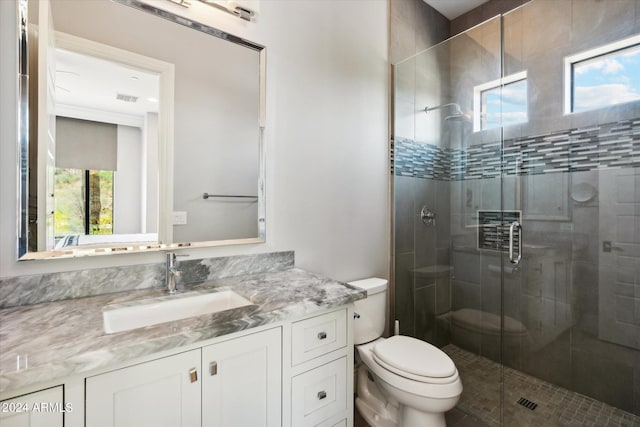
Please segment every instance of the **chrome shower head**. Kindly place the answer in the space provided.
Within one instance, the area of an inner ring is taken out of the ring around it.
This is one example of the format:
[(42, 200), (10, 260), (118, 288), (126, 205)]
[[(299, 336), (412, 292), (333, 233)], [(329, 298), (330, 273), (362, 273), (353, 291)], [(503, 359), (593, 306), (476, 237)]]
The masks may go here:
[(455, 107), (455, 109), (453, 113), (453, 115), (447, 117), (446, 119), (449, 119), (450, 117), (459, 116), (464, 116), (464, 114), (462, 111), (460, 106), (456, 103), (447, 103), (445, 104), (433, 107), (428, 107), (428, 106), (424, 108), (425, 113), (427, 113), (427, 115), (429, 111), (431, 111), (448, 107)]
[(444, 120), (447, 121), (453, 121), (457, 122), (470, 121), (470, 120), (469, 116), (460, 112), (461, 113), (456, 113), (452, 115), (446, 116)]

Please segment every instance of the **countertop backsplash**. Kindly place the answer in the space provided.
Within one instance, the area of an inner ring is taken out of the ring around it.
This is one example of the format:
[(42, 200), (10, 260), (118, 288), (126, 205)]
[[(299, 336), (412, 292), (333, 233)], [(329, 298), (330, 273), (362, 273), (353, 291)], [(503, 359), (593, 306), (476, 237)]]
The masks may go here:
[[(14, 277), (0, 279), (0, 309), (19, 306), (28, 305), (128, 291), (163, 287), (165, 282), (165, 262), (158, 263), (124, 266)], [(178, 259), (178, 267), (181, 272), (178, 287), (209, 280), (213, 280), (242, 275), (283, 271), (294, 267), (295, 261), (293, 250), (279, 252), (198, 259)]]

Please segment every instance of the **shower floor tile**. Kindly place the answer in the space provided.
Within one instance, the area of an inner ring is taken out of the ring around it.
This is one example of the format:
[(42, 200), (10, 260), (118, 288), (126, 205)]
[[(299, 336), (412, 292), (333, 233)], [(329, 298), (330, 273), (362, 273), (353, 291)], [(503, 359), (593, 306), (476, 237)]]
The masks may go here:
[[(511, 427), (567, 426), (574, 427), (604, 427), (613, 426), (640, 427), (640, 417), (610, 406), (592, 398), (573, 392), (507, 367), (501, 373), (501, 366), (494, 361), (464, 350), (450, 343), (443, 349), (455, 363), (462, 379), (464, 390), (457, 408), (476, 417), (491, 426), (500, 426), (500, 379), (504, 374), (505, 390), (504, 426)], [(522, 397), (539, 405), (533, 410), (527, 409), (516, 402)]]

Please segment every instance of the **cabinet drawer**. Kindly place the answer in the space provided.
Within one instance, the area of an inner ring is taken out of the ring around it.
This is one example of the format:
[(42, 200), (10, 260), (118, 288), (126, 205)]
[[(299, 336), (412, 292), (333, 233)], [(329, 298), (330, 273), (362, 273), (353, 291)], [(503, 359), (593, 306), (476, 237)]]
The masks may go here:
[(292, 365), (297, 365), (304, 362), (327, 353), (346, 346), (347, 332), (346, 309), (337, 311), (318, 316), (293, 323), (292, 328)]
[(347, 408), (346, 375), (347, 359), (344, 357), (299, 375), (292, 379), (292, 425), (298, 427), (313, 427)]

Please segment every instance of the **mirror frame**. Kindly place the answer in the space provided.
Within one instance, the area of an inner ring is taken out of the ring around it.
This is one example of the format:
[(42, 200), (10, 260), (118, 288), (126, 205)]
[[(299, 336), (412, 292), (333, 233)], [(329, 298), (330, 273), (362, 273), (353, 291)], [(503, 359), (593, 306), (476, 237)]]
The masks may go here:
[[(18, 88), (18, 141), (17, 236), (17, 261), (45, 259), (72, 258), (76, 257), (171, 250), (244, 244), (266, 243), (266, 212), (264, 131), (266, 115), (266, 47), (193, 20), (156, 7), (140, 0), (111, 0), (117, 3), (137, 9), (169, 21), (259, 52), (259, 90), (258, 187), (258, 237), (252, 238), (211, 241), (170, 243), (164, 242), (125, 245), (115, 244), (98, 247), (70, 249), (57, 251), (28, 252), (28, 216), (29, 118), (28, 33), (28, 0), (17, 0), (18, 40), (18, 68), (17, 72)], [(159, 181), (159, 240), (163, 238), (172, 239), (172, 225), (169, 219), (173, 210), (173, 110), (165, 112), (165, 124), (161, 127), (169, 133), (159, 141), (159, 167), (162, 172)], [(169, 86), (160, 82), (160, 97), (173, 95), (173, 81)]]

